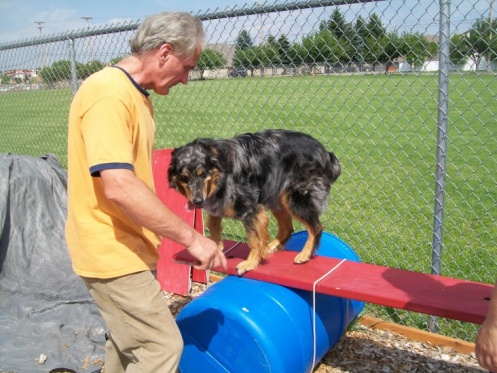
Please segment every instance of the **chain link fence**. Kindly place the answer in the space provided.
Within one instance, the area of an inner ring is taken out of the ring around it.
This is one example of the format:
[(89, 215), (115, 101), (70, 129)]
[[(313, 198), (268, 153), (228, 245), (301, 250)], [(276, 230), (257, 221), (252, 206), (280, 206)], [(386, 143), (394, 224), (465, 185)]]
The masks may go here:
[[(208, 44), (188, 85), (174, 88), (168, 96), (153, 95), (157, 128), (156, 148), (179, 146), (200, 136), (227, 137), (246, 132), (272, 128), (296, 129), (313, 135), (340, 158), (344, 172), (332, 189), (328, 211), (323, 217), (324, 229), (341, 237), (367, 262), (494, 284), (497, 271), (495, 258), (497, 246), (497, 136), (496, 71), (497, 41), (496, 24), (493, 18), (493, 0), (387, 1), (334, 0), (266, 3), (198, 12), (208, 36)], [(66, 122), (71, 99), (83, 79), (107, 65), (115, 63), (128, 52), (128, 41), (139, 22), (98, 27), (0, 45), (0, 151), (38, 156), (53, 152), (62, 164), (66, 164)], [(401, 323), (469, 340), (474, 340), (477, 326), (369, 305), (366, 313)], [(245, 239), (235, 223), (226, 230), (234, 239)]]

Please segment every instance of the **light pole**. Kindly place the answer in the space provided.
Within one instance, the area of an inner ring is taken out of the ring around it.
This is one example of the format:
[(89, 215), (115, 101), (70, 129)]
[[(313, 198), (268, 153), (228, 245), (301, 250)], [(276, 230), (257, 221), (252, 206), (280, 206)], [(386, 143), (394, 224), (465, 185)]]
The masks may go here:
[(492, 69), (491, 66), (491, 57), (492, 53), (490, 49), (492, 48), (492, 40), (494, 27), (493, 24), (493, 4), (494, 0), (490, 0), (490, 7), (489, 26), (489, 49), (487, 61), (487, 69), (490, 73)]
[[(91, 37), (92, 36), (88, 35), (88, 40), (89, 58), (89, 62), (92, 62), (92, 48)], [(89, 22), (92, 18), (93, 17), (85, 16), (80, 18), (86, 20), (87, 26), (87, 30), (88, 32), (90, 28), (90, 24)]]
[[(261, 11), (260, 16), (260, 26), (259, 30), (260, 46), (262, 46), (264, 42), (264, 21), (263, 14)], [(261, 7), (261, 10), (265, 4), (265, 2), (256, 2), (257, 5)]]
[[(44, 65), (43, 56), (43, 44), (40, 44), (40, 69), (43, 69)], [(41, 21), (40, 21), (33, 22), (39, 25), (37, 27), (39, 30), (39, 36), (41, 39), (42, 34), (43, 24), (47, 22)]]

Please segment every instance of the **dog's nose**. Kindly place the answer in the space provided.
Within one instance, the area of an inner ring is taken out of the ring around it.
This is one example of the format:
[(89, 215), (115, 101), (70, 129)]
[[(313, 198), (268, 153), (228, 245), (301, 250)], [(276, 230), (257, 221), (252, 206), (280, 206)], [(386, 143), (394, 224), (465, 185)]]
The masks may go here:
[(200, 197), (195, 197), (192, 202), (196, 207), (201, 208), (202, 208), (204, 203), (204, 199)]

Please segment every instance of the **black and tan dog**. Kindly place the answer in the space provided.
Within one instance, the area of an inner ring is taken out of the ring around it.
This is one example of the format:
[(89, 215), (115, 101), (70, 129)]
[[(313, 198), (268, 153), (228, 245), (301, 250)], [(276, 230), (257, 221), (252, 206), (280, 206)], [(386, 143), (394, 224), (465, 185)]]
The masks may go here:
[[(256, 268), (261, 261), (271, 252), (281, 249), (293, 231), (292, 217), (301, 222), (308, 232), (308, 239), (303, 249), (294, 259), (294, 263), (306, 263), (314, 253), (319, 243), (323, 229), (319, 217), (325, 211), (331, 185), (339, 177), (341, 170), (339, 161), (333, 153), (329, 152), (316, 140), (310, 136), (299, 132), (283, 130), (269, 130), (256, 133), (242, 135), (229, 139), (217, 139), (201, 138), (174, 150), (168, 172), (169, 185), (182, 193), (195, 207), (205, 209), (209, 214), (207, 225), (212, 239), (222, 248), (221, 233), (221, 219), (227, 217), (242, 221), (244, 225), (250, 250), (248, 258), (236, 267), (239, 275)], [(270, 243), (268, 229), (269, 219), (266, 209), (270, 209), (278, 221), (278, 230), (276, 238)]]

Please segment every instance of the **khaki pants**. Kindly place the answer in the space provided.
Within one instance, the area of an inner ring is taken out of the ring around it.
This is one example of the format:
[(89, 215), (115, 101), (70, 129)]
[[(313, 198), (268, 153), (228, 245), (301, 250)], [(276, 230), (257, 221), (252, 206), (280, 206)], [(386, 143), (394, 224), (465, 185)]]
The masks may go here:
[(163, 296), (158, 282), (150, 271), (146, 271), (112, 279), (83, 278), (91, 294), (95, 300), (102, 316), (110, 331), (110, 337), (106, 344), (105, 373), (137, 372), (150, 373), (162, 372), (168, 373), (177, 371), (183, 348), (183, 343), (181, 335), (173, 317)]

